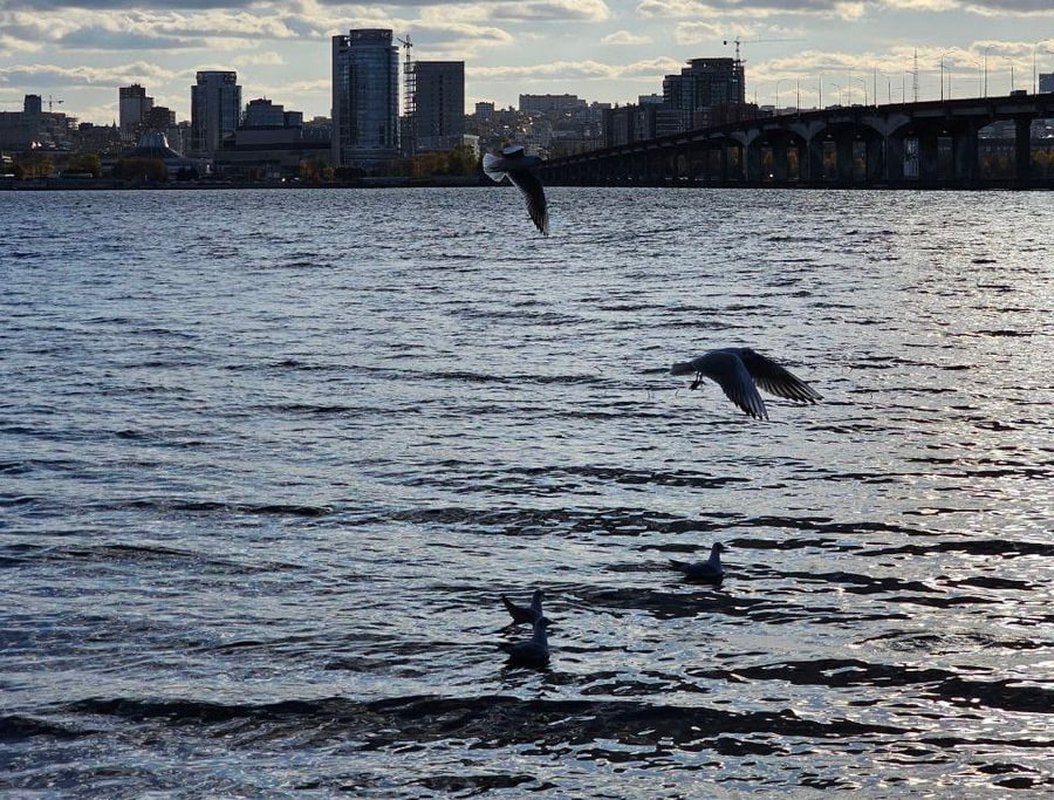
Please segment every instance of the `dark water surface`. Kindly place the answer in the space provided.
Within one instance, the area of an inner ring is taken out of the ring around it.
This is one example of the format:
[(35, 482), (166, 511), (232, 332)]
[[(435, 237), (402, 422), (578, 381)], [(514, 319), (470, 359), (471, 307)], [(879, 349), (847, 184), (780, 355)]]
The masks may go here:
[[(1049, 194), (955, 194), (551, 189), (553, 237), (535, 237), (515, 190), (462, 190), (0, 194), (0, 582), (0, 794), (12, 797), (667, 797), (810, 796), (814, 789), (852, 790), (869, 797), (1001, 797), (1054, 792), (1054, 202)], [(781, 360), (826, 397), (816, 407), (769, 400), (770, 423), (747, 419), (709, 382), (693, 393), (668, 365), (714, 346), (750, 345)], [(517, 639), (498, 600), (504, 591), (524, 600), (535, 585), (546, 588), (553, 658), (549, 671), (507, 669), (497, 643)], [(668, 560), (704, 557), (712, 541), (725, 542), (728, 577), (720, 588), (682, 583)]]

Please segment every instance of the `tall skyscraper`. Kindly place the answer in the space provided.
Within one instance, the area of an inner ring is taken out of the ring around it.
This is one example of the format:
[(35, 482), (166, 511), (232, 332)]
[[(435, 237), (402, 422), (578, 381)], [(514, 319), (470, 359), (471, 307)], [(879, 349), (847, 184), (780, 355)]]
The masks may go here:
[(415, 102), (411, 129), (416, 136), (416, 152), (447, 151), (462, 144), (465, 128), (464, 61), (417, 61), (413, 66), (415, 78)]
[(196, 156), (211, 158), (225, 138), (233, 135), (239, 123), (241, 110), (241, 88), (237, 83), (237, 73), (232, 71), (199, 71), (196, 76), (197, 82), (191, 89), (191, 127), (192, 131), (191, 148)]
[(742, 61), (730, 58), (699, 58), (688, 61), (689, 66), (682, 69), (680, 75), (667, 75), (663, 82), (664, 103), (669, 107), (678, 109), (681, 113), (685, 129), (692, 126), (694, 114), (722, 106), (739, 105), (745, 103), (745, 82)]
[(335, 166), (357, 166), (369, 170), (398, 155), (399, 145), (398, 129), (399, 85), (398, 48), (392, 45), (392, 31), (388, 29), (352, 29), (347, 36), (337, 35), (332, 38), (332, 159)]
[(121, 133), (127, 136), (132, 136), (144, 122), (147, 114), (153, 107), (153, 98), (147, 96), (145, 88), (138, 84), (119, 88), (119, 119)]

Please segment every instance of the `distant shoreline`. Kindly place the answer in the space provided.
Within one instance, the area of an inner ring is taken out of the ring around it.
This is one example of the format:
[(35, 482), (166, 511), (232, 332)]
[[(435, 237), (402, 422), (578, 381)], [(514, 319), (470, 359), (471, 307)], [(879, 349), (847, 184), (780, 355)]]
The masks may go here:
[(394, 188), (440, 188), (497, 185), (480, 175), (466, 176), (436, 176), (429, 178), (409, 178), (391, 177), (363, 178), (352, 181), (323, 183), (302, 181), (262, 182), (213, 180), (207, 181), (173, 181), (154, 183), (133, 183), (113, 178), (60, 178), (26, 179), (0, 178), (0, 191), (66, 191), (89, 190), (200, 190), (269, 189), (286, 190), (309, 189)]
[[(308, 182), (296, 180), (282, 182), (214, 181), (176, 181), (157, 183), (133, 183), (111, 178), (88, 179), (76, 178), (17, 179), (0, 178), (0, 191), (95, 191), (262, 190), (432, 188), (502, 187), (482, 175), (474, 176), (437, 176), (426, 178), (377, 177), (343, 182)], [(849, 190), (893, 191), (957, 191), (974, 192), (997, 191), (1051, 191), (1054, 187), (1050, 182), (1023, 182), (1013, 179), (990, 179), (981, 184), (961, 185), (942, 185), (930, 182), (915, 184), (821, 182), (750, 182), (746, 181), (704, 182), (644, 182), (628, 184), (589, 184), (553, 183), (548, 186), (590, 186), (596, 188), (740, 189)]]

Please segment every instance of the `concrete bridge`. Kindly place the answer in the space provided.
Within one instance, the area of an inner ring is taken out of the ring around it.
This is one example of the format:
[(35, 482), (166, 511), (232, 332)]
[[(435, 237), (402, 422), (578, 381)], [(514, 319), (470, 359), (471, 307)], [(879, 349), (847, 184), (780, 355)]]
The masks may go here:
[[(670, 185), (931, 188), (1054, 188), (1054, 140), (1033, 141), (1030, 133), (1033, 120), (1054, 118), (1054, 93), (866, 106), (839, 107), (765, 117), (607, 148), (543, 162), (539, 174), (544, 182), (555, 185)], [(1011, 123), (1012, 135), (978, 137), (980, 129), (998, 122)]]

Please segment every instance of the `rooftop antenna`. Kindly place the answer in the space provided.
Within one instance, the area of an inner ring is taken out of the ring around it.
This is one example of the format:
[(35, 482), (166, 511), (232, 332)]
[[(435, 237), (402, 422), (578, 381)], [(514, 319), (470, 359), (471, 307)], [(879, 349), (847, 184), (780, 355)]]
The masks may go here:
[(406, 131), (409, 140), (406, 149), (407, 154), (412, 157), (416, 154), (416, 76), (412, 61), (412, 49), (413, 45), (409, 34), (404, 38), (396, 37), (397, 41), (402, 45), (405, 53), (404, 72), (404, 113), (406, 120)]

